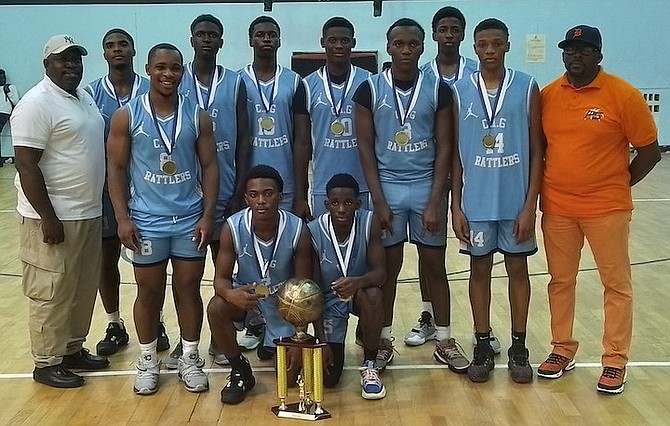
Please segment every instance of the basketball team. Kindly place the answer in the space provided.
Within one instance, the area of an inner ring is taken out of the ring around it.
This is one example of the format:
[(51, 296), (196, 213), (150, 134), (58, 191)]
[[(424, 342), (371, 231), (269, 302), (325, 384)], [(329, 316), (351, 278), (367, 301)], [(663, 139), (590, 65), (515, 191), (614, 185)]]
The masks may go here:
[[(435, 341), (434, 360), (477, 383), (489, 380), (501, 347), (490, 322), (493, 253), (502, 253), (508, 277), (512, 343), (507, 352), (508, 373), (515, 383), (534, 381), (526, 341), (530, 288), (527, 258), (538, 251), (535, 234), (538, 199), (549, 275), (548, 295), (551, 318), (551, 351), (535, 372), (539, 378), (556, 379), (574, 368), (579, 343), (573, 335), (576, 281), (584, 239), (590, 244), (604, 289), (603, 369), (596, 390), (608, 394), (623, 393), (632, 332), (632, 285), (628, 243), (632, 209), (631, 186), (643, 179), (660, 159), (656, 126), (641, 92), (623, 80), (604, 71), (600, 30), (582, 24), (568, 30), (559, 45), (566, 72), (541, 90), (533, 76), (505, 67), (505, 55), (510, 49), (508, 27), (493, 17), (477, 23), (472, 34), (476, 61), (460, 54), (466, 31), (466, 18), (453, 6), (436, 11), (430, 27), (439, 54), (422, 63), (426, 34), (419, 22), (400, 18), (385, 32), (391, 67), (375, 75), (350, 63), (356, 41), (352, 22), (339, 16), (324, 22), (320, 41), (327, 63), (304, 78), (276, 62), (282, 31), (273, 17), (259, 16), (248, 27), (254, 62), (235, 72), (216, 63), (224, 43), (224, 26), (214, 15), (199, 15), (190, 26), (193, 59), (187, 64), (177, 47), (163, 42), (149, 49), (145, 78), (133, 69), (134, 38), (120, 27), (108, 30), (101, 42), (109, 74), (79, 89), (87, 49), (65, 34), (50, 38), (43, 53), (45, 76), (18, 104), (10, 117), (16, 158), (23, 289), (29, 301), (31, 352), (35, 362), (34, 381), (65, 389), (84, 385), (84, 378), (72, 371), (105, 369), (111, 356), (130, 340), (119, 310), (119, 261), (122, 245), (131, 251), (137, 290), (133, 313), (139, 346), (134, 392), (144, 396), (158, 391), (161, 366), (175, 369), (188, 392), (208, 391), (209, 383), (199, 348), (204, 311), (200, 290), (208, 247), (215, 262), (214, 293), (206, 308), (211, 334), (209, 352), (215, 363), (232, 368), (220, 398), (224, 404), (240, 404), (256, 382), (244, 351), (255, 349), (261, 361), (275, 357), (276, 339), (293, 336), (296, 330), (278, 314), (275, 292), (289, 277), (311, 278), (321, 286), (325, 301), (322, 318), (313, 324), (315, 336), (324, 343), (324, 383), (336, 387), (343, 371), (349, 314), (357, 315), (356, 343), (363, 347), (360, 380), (363, 399), (381, 399), (387, 394), (380, 375), (394, 359), (393, 312), (406, 241), (417, 246), (420, 299), (419, 321), (402, 339), (409, 347)], [(469, 294), (473, 317), (472, 360), (451, 334), (451, 304), (445, 257), (449, 207), (453, 230), (470, 262)], [(181, 339), (163, 360), (157, 354), (171, 348), (161, 317), (169, 271)], [(93, 355), (84, 347), (98, 290), (108, 318), (108, 329)], [(300, 351), (288, 352), (288, 381), (294, 385), (301, 369)]]

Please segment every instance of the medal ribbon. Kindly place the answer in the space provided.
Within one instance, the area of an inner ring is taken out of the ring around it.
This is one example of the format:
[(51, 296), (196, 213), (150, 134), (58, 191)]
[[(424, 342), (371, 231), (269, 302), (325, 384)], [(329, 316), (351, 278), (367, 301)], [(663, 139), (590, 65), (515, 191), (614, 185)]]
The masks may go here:
[(354, 220), (347, 241), (345, 255), (343, 257), (332, 223), (331, 215), (329, 213), (328, 218), (328, 228), (332, 244), (338, 260), (338, 264), (343, 275), (343, 277), (347, 277), (348, 268), (353, 248), (354, 243), (357, 215), (354, 216)]
[(262, 91), (260, 82), (254, 68), (252, 63), (250, 66), (253, 76), (254, 82), (257, 88), (258, 93), (265, 110), (266, 110), (266, 113), (270, 113), (271, 106), (272, 106), (275, 98), (278, 91), (278, 87), (277, 80), (279, 76), (280, 72), (280, 67), (281, 66), (277, 65), (273, 79), (271, 90), (271, 96), (269, 100)]
[(216, 91), (218, 87), (219, 71), (218, 65), (215, 65), (214, 69), (209, 77), (211, 77), (207, 92), (207, 97), (205, 98), (201, 92), (195, 71), (191, 62), (189, 65), (189, 70), (192, 76), (197, 98), (198, 103), (201, 108), (207, 111), (212, 104), (215, 98)]
[(178, 135), (181, 125), (179, 118), (179, 111), (181, 108), (181, 96), (178, 97), (177, 105), (174, 112), (174, 124), (172, 128), (172, 136), (170, 139), (162, 127), (158, 123), (157, 116), (150, 96), (147, 92), (147, 97), (152, 117), (152, 120), (159, 135), (167, 151), (168, 155), (171, 155), (176, 143), (177, 133)]
[(114, 98), (120, 108), (128, 102), (136, 97), (140, 86), (140, 78), (136, 73), (135, 75), (129, 96), (128, 95), (128, 100), (124, 103), (118, 95), (115, 87), (111, 81), (108, 75), (102, 80), (107, 89), (109, 93), (114, 95)]
[(507, 72), (503, 71), (494, 100), (493, 106), (491, 106), (485, 84), (480, 72), (477, 77), (478, 91), (479, 95), (484, 111), (488, 125), (489, 135), (491, 130), (490, 130), (496, 115), (502, 107), (503, 100), (507, 89)]
[(352, 64), (350, 67), (350, 71), (345, 79), (345, 85), (342, 92), (342, 95), (337, 104), (334, 101), (335, 98), (330, 78), (330, 74), (326, 65), (322, 68), (320, 76), (324, 84), (328, 89), (326, 93), (327, 98), (331, 104), (335, 113), (336, 118), (339, 118), (344, 101), (345, 98), (349, 90), (352, 86), (355, 71)]
[(250, 208), (245, 214), (245, 222), (253, 237), (254, 250), (262, 280), (266, 280), (268, 275), (269, 268), (275, 257), (278, 245), (278, 242), (285, 230), (286, 224), (285, 214), (281, 211), (279, 211), (279, 222), (277, 232), (273, 241), (271, 250), (272, 254), (270, 258), (266, 260), (264, 259), (259, 240), (255, 233), (254, 227), (252, 221), (252, 213)]
[(398, 88), (395, 86), (395, 82), (391, 70), (388, 70), (386, 76), (394, 90), (394, 98), (397, 116), (399, 122), (402, 129), (404, 129), (407, 118), (417, 102), (419, 91), (416, 91), (417, 86), (419, 86), (423, 78), (423, 74), (419, 69), (417, 76), (414, 81), (412, 87), (409, 97), (409, 103), (407, 109), (405, 110)]

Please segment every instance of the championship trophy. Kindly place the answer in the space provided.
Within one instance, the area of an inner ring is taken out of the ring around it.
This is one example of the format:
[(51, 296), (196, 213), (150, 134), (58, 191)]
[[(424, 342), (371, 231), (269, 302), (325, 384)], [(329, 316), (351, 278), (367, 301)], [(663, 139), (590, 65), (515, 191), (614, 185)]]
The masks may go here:
[[(277, 307), (279, 314), (296, 328), (296, 334), (292, 337), (273, 340), (277, 347), (276, 360), (277, 382), (277, 394), (281, 404), (270, 409), (279, 417), (306, 420), (319, 420), (332, 417), (321, 405), (324, 393), (323, 376), (323, 359), (322, 348), (327, 344), (318, 342), (315, 337), (309, 335), (306, 331), (308, 325), (320, 318), (323, 309), (324, 299), (320, 286), (312, 280), (300, 278), (293, 278), (286, 281), (277, 293)], [(287, 348), (301, 348), (303, 365), (302, 374), (298, 376), (299, 402), (286, 404), (288, 395), (287, 370)]]

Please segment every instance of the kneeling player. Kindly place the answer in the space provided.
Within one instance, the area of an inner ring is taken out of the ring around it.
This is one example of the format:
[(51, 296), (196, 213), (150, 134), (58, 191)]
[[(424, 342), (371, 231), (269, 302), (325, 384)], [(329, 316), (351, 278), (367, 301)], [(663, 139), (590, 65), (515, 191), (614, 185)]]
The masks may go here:
[(325, 300), (322, 324), (316, 327), (319, 338), (329, 344), (324, 356), (324, 382), (327, 387), (337, 385), (341, 375), (344, 361), (344, 345), (349, 313), (354, 311), (360, 318), (364, 350), (364, 360), (360, 369), (361, 373), (362, 396), (366, 399), (382, 399), (386, 391), (380, 378), (376, 360), (383, 318), (382, 288), (385, 278), (385, 255), (381, 237), (381, 226), (371, 211), (360, 209), (359, 184), (350, 174), (337, 174), (331, 178), (326, 187), (327, 197), (325, 204), (327, 211), (308, 225), (316, 255), (314, 259), (317, 278), (323, 291)]
[[(223, 226), (217, 259), (214, 283), (215, 294), (209, 303), (207, 311), (211, 331), (216, 345), (230, 362), (232, 369), (230, 379), (221, 392), (222, 403), (239, 404), (256, 383), (248, 361), (241, 353), (236, 338), (235, 326), (241, 330), (248, 312), (259, 308), (266, 322), (266, 328), (263, 345), (274, 348), (273, 339), (294, 336), (295, 328), (279, 316), (275, 294), (282, 282), (295, 276), (311, 278), (311, 253), (309, 241), (309, 232), (301, 219), (289, 212), (279, 208), (283, 195), (283, 181), (276, 169), (266, 165), (256, 165), (249, 170), (246, 179), (245, 200), (249, 207), (229, 217)], [(295, 357), (295, 351), (289, 350), (288, 369), (288, 383), (295, 383), (301, 364), (299, 356)], [(269, 292), (268, 298), (260, 292), (261, 288)], [(233, 276), (234, 264), (237, 264), (237, 273)]]

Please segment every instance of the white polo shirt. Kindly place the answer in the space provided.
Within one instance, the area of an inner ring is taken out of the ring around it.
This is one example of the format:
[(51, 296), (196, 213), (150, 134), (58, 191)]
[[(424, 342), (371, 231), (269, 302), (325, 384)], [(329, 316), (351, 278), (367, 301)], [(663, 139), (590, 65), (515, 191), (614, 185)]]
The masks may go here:
[[(77, 97), (66, 92), (45, 76), (43, 80), (27, 92), (17, 105), (11, 116), (12, 138), (14, 147), (27, 147), (43, 150), (39, 165), (45, 181), (47, 192), (59, 220), (81, 220), (99, 217), (102, 213), (102, 192), (105, 175), (104, 122), (92, 97), (85, 90), (77, 89)], [(17, 210), (22, 216), (35, 219), (41, 218), (25, 196), (18, 173), (14, 181), (18, 191), (18, 199)]]

